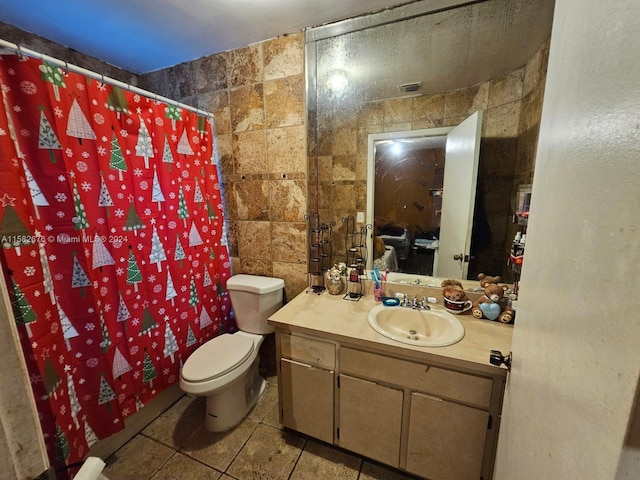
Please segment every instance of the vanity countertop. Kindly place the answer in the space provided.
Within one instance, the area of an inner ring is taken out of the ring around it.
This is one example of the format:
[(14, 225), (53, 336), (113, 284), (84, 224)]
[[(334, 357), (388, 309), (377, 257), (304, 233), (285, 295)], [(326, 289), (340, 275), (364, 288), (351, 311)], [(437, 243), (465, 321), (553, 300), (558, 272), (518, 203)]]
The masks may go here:
[[(506, 368), (493, 366), (489, 362), (490, 350), (499, 350), (505, 355), (511, 351), (513, 326), (491, 321), (485, 319), (479, 320), (468, 314), (458, 316), (465, 329), (465, 335), (461, 341), (453, 345), (444, 347), (422, 347), (397, 342), (377, 333), (368, 323), (367, 318), (369, 310), (380, 303), (374, 301), (373, 296), (367, 295), (356, 301), (345, 300), (342, 295), (331, 295), (325, 291), (320, 294), (302, 292), (270, 317), (268, 322), (277, 329), (321, 337), (345, 343), (414, 359), (464, 368), (471, 368), (480, 372), (506, 375)], [(430, 307), (434, 309), (443, 309), (440, 303)]]

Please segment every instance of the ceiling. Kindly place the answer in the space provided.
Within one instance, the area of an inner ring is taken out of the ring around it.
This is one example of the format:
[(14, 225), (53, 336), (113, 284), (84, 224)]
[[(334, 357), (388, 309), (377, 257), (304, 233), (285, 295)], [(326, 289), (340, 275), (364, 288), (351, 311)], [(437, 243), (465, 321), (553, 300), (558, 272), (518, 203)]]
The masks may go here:
[(88, 0), (0, 0), (0, 21), (137, 74), (147, 73), (212, 54), (242, 47), (282, 35), (389, 7), (412, 2), (408, 0)]

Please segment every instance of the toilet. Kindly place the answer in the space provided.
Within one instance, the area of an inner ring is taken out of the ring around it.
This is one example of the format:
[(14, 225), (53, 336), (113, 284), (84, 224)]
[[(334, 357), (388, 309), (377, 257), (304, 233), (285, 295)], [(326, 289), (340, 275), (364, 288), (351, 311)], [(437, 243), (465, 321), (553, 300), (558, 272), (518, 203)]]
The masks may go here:
[(267, 323), (267, 319), (282, 306), (284, 283), (282, 279), (254, 275), (238, 274), (229, 278), (226, 285), (230, 297), (239, 331), (232, 334), (222, 334), (208, 341), (195, 350), (183, 365), (180, 377), (180, 388), (187, 394), (206, 397), (206, 429), (213, 432), (222, 432), (238, 425), (256, 403), (266, 388), (266, 382), (258, 373), (259, 356), (258, 352), (266, 334), (272, 333), (274, 329)]

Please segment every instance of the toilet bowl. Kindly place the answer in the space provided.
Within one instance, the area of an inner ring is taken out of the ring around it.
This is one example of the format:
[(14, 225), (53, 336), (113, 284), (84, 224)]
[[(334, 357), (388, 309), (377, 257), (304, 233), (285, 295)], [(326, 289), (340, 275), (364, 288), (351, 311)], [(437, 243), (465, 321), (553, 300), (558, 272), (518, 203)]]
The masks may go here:
[(227, 285), (239, 330), (232, 334), (223, 334), (208, 341), (195, 350), (184, 364), (180, 376), (180, 388), (186, 393), (196, 396), (207, 396), (205, 425), (207, 430), (215, 432), (225, 431), (237, 425), (258, 401), (266, 387), (266, 381), (258, 374), (259, 356), (259, 349), (266, 335), (274, 330), (267, 322), (268, 317), (282, 306), (282, 292), (285, 282), (280, 279), (249, 275), (235, 275), (228, 280)]

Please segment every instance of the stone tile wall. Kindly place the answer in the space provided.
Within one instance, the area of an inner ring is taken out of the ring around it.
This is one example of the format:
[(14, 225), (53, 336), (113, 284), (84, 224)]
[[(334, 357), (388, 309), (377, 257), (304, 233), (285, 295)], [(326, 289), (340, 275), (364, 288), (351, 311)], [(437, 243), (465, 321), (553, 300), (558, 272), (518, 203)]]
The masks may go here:
[(214, 113), (227, 215), (233, 272), (275, 276), (285, 280), (287, 298), (292, 298), (307, 286), (307, 255), (305, 214), (307, 210), (307, 181), (304, 59), (304, 42), (302, 32), (277, 38), (242, 48), (205, 57), (198, 60), (141, 76), (140, 83), (143, 88)]

